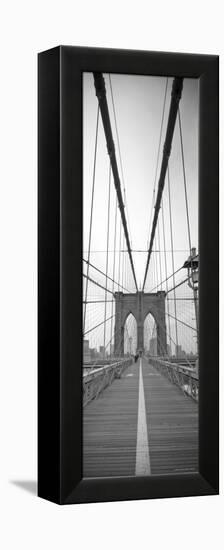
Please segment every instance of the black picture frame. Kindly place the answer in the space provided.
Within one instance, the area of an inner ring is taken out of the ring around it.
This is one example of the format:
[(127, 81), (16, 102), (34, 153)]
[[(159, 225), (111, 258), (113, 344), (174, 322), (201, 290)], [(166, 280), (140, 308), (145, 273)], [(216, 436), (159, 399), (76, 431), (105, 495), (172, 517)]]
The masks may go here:
[[(206, 55), (122, 50), (60, 46), (38, 54), (38, 228), (38, 480), (38, 496), (60, 504), (218, 494), (219, 488), (219, 441), (218, 344), (218, 246), (218, 192), (219, 164), (218, 153), (219, 129), (218, 100), (219, 56)], [(199, 206), (200, 290), (200, 389), (199, 412), (199, 473), (144, 477), (82, 479), (82, 304), (82, 75), (84, 71), (128, 74), (193, 77), (200, 80)]]

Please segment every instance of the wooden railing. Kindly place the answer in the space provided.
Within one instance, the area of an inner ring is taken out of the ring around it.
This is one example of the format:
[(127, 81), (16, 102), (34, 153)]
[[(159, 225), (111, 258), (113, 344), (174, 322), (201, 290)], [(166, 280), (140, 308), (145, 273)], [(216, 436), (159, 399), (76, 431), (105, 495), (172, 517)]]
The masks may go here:
[(159, 358), (151, 357), (148, 362), (153, 365), (159, 372), (165, 376), (174, 384), (181, 388), (182, 391), (196, 401), (198, 401), (199, 393), (199, 378), (197, 370), (194, 368), (189, 367), (181, 366)]
[(121, 378), (122, 374), (126, 368), (132, 364), (133, 360), (132, 358), (127, 358), (129, 359), (120, 360), (114, 363), (97, 368), (95, 368), (89, 373), (85, 373), (83, 376), (83, 406), (85, 406), (92, 400), (98, 397), (99, 394), (108, 386), (112, 383), (115, 378)]

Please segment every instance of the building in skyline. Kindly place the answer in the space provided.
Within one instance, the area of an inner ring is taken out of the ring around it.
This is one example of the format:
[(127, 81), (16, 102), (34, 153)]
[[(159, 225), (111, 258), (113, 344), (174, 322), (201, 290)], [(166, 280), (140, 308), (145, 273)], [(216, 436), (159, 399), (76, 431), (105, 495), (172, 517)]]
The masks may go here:
[(149, 351), (150, 355), (154, 356), (157, 355), (157, 337), (155, 337), (150, 339), (149, 347)]
[(85, 340), (87, 339), (83, 340), (83, 357), (84, 363), (87, 363), (91, 361), (91, 355), (89, 347), (89, 340)]
[(180, 358), (184, 358), (186, 356), (186, 352), (183, 350), (181, 345), (176, 345), (176, 357)]
[(104, 358), (105, 356), (105, 347), (102, 345), (100, 345), (99, 348), (99, 354), (100, 358)]

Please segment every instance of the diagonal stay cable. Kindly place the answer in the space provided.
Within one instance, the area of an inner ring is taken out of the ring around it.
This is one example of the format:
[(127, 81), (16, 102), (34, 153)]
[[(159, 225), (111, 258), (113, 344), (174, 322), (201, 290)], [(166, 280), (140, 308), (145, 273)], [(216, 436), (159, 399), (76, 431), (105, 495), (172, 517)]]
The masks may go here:
[(171, 277), (172, 278), (174, 277), (172, 276), (176, 274), (183, 269), (183, 266), (182, 266), (179, 268), (173, 273), (167, 277), (160, 283), (158, 284), (149, 291), (149, 293), (153, 292), (155, 290), (161, 285), (168, 281)]
[[(94, 284), (104, 290), (106, 290), (106, 287), (105, 287), (87, 275), (83, 274), (83, 277), (87, 279)], [(108, 292), (113, 295), (113, 292), (108, 289), (107, 288), (107, 292)], [(85, 302), (87, 302), (86, 300)]]
[[(183, 284), (188, 281), (188, 277), (186, 278), (182, 281), (177, 284), (175, 284), (172, 288), (167, 290), (166, 294), (167, 294), (173, 291), (177, 288)], [(178, 300), (177, 299), (175, 296), (174, 301)]]
[[(89, 333), (96, 329), (97, 328), (102, 325), (106, 322), (110, 320), (111, 320), (112, 316), (108, 317), (106, 320), (104, 320), (98, 324), (91, 328), (87, 330), (84, 334), (84, 336)], [(115, 313), (113, 316), (114, 317), (115, 317)]]
[[(178, 317), (173, 315), (170, 313), (166, 312), (166, 316), (167, 315), (171, 318), (184, 325), (188, 328), (189, 328), (194, 331), (197, 332), (197, 329), (191, 325), (182, 320)], [(158, 310), (163, 311), (162, 308), (158, 307), (157, 308)]]
[(174, 131), (177, 115), (179, 103), (181, 97), (183, 85), (183, 78), (178, 77), (173, 80), (171, 99), (167, 128), (164, 146), (163, 155), (160, 174), (158, 185), (157, 197), (155, 207), (154, 217), (152, 227), (147, 259), (144, 279), (143, 286), (142, 290), (144, 291), (148, 270), (151, 255), (152, 251), (156, 227), (160, 208), (163, 191), (165, 183), (165, 179), (170, 155)]
[[(161, 323), (159, 321), (158, 324), (161, 329), (163, 333), (165, 333), (164, 329)], [(177, 346), (175, 345), (177, 345), (175, 341), (171, 336), (171, 340), (175, 347)], [(191, 364), (187, 357), (185, 357), (186, 362), (188, 363), (191, 368)], [(168, 358), (168, 355), (166, 351), (165, 353), (167, 356)], [(161, 347), (165, 348), (162, 346), (161, 346)], [(179, 358), (180, 360), (182, 359), (180, 358)]]
[(128, 231), (123, 199), (121, 189), (120, 179), (118, 169), (113, 138), (110, 119), (106, 94), (105, 82), (102, 73), (98, 72), (93, 72), (94, 78), (95, 87), (102, 119), (107, 146), (108, 153), (110, 158), (111, 166), (113, 174), (114, 183), (117, 195), (120, 212), (128, 250), (130, 261), (136, 289), (138, 292), (138, 289), (135, 271), (132, 254), (129, 235)]
[[(103, 303), (104, 305), (105, 301), (106, 300), (87, 300), (87, 303), (90, 304), (96, 304)], [(113, 300), (107, 300), (107, 303), (112, 303), (115, 301)]]
[[(105, 273), (90, 262), (89, 262), (83, 258), (83, 262), (84, 262), (101, 274), (105, 277), (106, 277), (106, 275)], [(130, 290), (129, 290), (114, 280), (114, 278), (112, 278), (108, 275), (107, 274), (107, 279), (108, 279), (116, 285), (123, 289), (124, 290), (128, 293), (130, 293)]]

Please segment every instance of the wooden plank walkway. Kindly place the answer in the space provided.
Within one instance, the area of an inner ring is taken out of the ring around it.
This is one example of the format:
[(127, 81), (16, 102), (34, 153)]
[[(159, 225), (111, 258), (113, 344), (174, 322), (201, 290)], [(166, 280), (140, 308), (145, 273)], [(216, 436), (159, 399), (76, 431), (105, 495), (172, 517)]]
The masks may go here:
[(154, 368), (143, 360), (143, 375), (145, 394), (146, 409), (148, 414), (147, 419), (149, 448), (151, 465), (151, 473), (158, 474), (196, 472), (198, 469), (198, 404), (189, 397), (184, 394), (181, 389), (171, 383)]
[[(141, 433), (137, 435), (137, 431), (147, 432), (146, 438), (149, 458), (151, 475), (188, 472), (196, 472), (198, 468), (198, 405), (191, 398), (184, 395), (182, 391), (161, 375), (143, 358), (141, 362), (143, 385), (140, 383), (144, 391), (145, 415), (142, 420), (138, 421), (142, 408), (142, 400), (139, 411), (139, 382), (140, 360), (125, 371), (122, 378), (114, 380), (111, 386), (105, 389), (99, 397), (91, 402), (84, 408), (83, 421), (83, 477), (133, 476), (145, 470), (136, 465), (136, 456), (141, 456), (141, 452), (136, 454), (137, 441), (141, 441)], [(146, 464), (145, 475), (149, 475), (149, 469)], [(148, 455), (143, 448), (142, 456)], [(146, 431), (142, 425), (146, 421)]]

